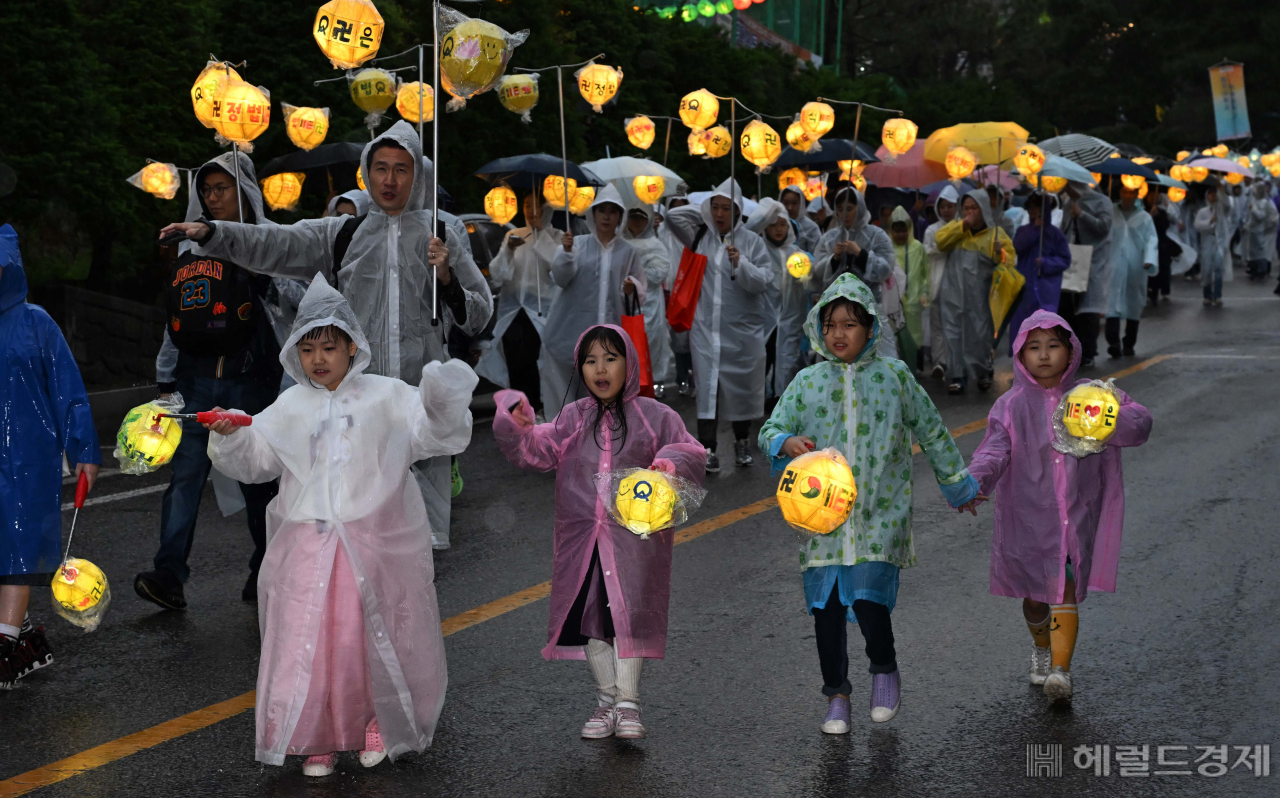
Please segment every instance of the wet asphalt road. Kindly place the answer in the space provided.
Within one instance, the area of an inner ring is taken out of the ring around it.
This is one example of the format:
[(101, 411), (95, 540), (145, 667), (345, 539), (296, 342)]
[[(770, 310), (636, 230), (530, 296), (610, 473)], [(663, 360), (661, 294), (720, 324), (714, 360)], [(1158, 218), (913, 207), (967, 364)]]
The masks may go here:
[[(554, 796), (1277, 795), (1280, 775), (1256, 778), (1241, 767), (1222, 775), (1122, 777), (1114, 760), (1109, 777), (1074, 767), (1071, 748), (1082, 745), (1147, 745), (1154, 772), (1158, 746), (1230, 746), (1280, 743), (1280, 694), (1274, 608), (1279, 605), (1275, 453), (1280, 446), (1280, 303), (1270, 288), (1239, 279), (1227, 286), (1225, 309), (1202, 308), (1197, 285), (1176, 281), (1173, 300), (1143, 321), (1136, 359), (1102, 360), (1094, 375), (1109, 374), (1158, 354), (1176, 355), (1120, 382), (1156, 419), (1150, 443), (1125, 454), (1127, 512), (1117, 594), (1093, 594), (1081, 607), (1080, 638), (1073, 666), (1077, 697), (1070, 708), (1052, 708), (1026, 680), (1029, 642), (1017, 600), (993, 597), (986, 590), (992, 513), (958, 516), (927, 483), (929, 470), (918, 454), (915, 531), (920, 566), (904, 571), (894, 624), (904, 688), (900, 714), (888, 724), (871, 724), (860, 636), (851, 628), (854, 721), (851, 735), (831, 738), (818, 732), (825, 707), (813, 636), (794, 562), (795, 540), (774, 511), (756, 515), (678, 547), (675, 558), (668, 657), (647, 663), (641, 689), (648, 739), (581, 741), (577, 730), (592, 708), (593, 684), (584, 663), (542, 661), (548, 604), (537, 601), (446, 638), (451, 684), (433, 748), (365, 771), (347, 754), (333, 777), (306, 780), (296, 758), (280, 769), (254, 762), (251, 710), (32, 793), (41, 796), (404, 796)], [(101, 565), (112, 580), (113, 604), (101, 630), (83, 635), (47, 610), (48, 592), (36, 591), (32, 602), (48, 627), (58, 663), (0, 697), (0, 781), (253, 689), (259, 644), (255, 609), (238, 598), (251, 548), (242, 519), (218, 517), (208, 488), (195, 544), (185, 613), (162, 612), (133, 596), (132, 575), (148, 567), (158, 536), (160, 493), (89, 507), (81, 513), (78, 551)], [(546, 580), (550, 575), (553, 477), (514, 470), (500, 455), (483, 420), (463, 461), (466, 490), (454, 504), (453, 549), (435, 558), (442, 616), (448, 617)], [(775, 484), (758, 457), (755, 467), (722, 471), (697, 519), (703, 520), (770, 495)], [(924, 380), (951, 428), (985, 417), (992, 396), (946, 397), (940, 383)], [(1061, 777), (1026, 777), (1027, 743), (1063, 745)], [(104, 478), (95, 497), (165, 483), (161, 475)], [(975, 432), (957, 440), (967, 456), (981, 440)], [(731, 451), (726, 424), (720, 449)], [(676, 404), (690, 418), (691, 401)]]

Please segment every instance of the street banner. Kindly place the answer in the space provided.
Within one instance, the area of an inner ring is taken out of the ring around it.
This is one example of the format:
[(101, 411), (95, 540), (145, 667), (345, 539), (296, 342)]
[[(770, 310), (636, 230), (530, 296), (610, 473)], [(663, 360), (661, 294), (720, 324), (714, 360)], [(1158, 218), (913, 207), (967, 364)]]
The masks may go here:
[(1225, 62), (1209, 68), (1218, 141), (1246, 138), (1251, 136), (1244, 86), (1243, 64)]

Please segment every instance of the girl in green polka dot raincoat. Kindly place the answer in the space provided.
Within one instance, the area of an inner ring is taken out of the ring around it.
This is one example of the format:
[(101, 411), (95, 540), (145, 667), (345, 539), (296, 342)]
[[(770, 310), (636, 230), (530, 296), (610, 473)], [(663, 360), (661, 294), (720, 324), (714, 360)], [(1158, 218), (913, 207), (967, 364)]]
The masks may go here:
[(938, 485), (952, 507), (971, 509), (979, 491), (937, 410), (906, 364), (875, 353), (881, 328), (872, 291), (853, 274), (843, 275), (831, 285), (808, 315), (804, 331), (823, 360), (801, 371), (792, 381), (759, 434), (759, 447), (770, 454), (776, 473), (792, 458), (808, 450), (834, 448), (846, 456), (856, 482), (857, 498), (847, 521), (832, 533), (806, 539), (799, 552), (808, 607), (814, 619), (825, 693), (831, 704), (822, 730), (835, 734), (847, 731), (851, 685), (847, 678), (846, 622), (858, 622), (865, 639), (873, 677), (872, 720), (885, 721), (897, 714), (899, 683), (890, 616), (896, 601), (900, 568), (916, 564), (911, 532), (913, 494), (911, 433), (915, 435), (932, 468)]

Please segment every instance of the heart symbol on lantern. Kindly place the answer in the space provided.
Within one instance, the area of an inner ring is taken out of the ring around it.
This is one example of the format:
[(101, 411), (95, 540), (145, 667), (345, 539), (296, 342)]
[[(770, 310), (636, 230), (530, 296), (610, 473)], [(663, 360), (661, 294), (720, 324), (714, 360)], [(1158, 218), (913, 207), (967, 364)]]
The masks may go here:
[(1086, 406), (1085, 409), (1086, 414), (1090, 415), (1095, 417), (1099, 415), (1100, 411), (1100, 407), (1096, 405), (1092, 405), (1090, 406)]

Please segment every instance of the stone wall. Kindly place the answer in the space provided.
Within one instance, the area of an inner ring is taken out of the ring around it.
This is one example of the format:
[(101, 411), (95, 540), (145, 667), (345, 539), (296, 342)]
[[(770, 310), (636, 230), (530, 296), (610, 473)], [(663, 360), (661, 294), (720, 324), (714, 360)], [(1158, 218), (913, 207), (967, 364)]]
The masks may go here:
[(156, 356), (162, 343), (166, 314), (163, 308), (65, 285), (61, 320), (64, 334), (79, 366), (85, 383), (92, 390), (154, 384)]

